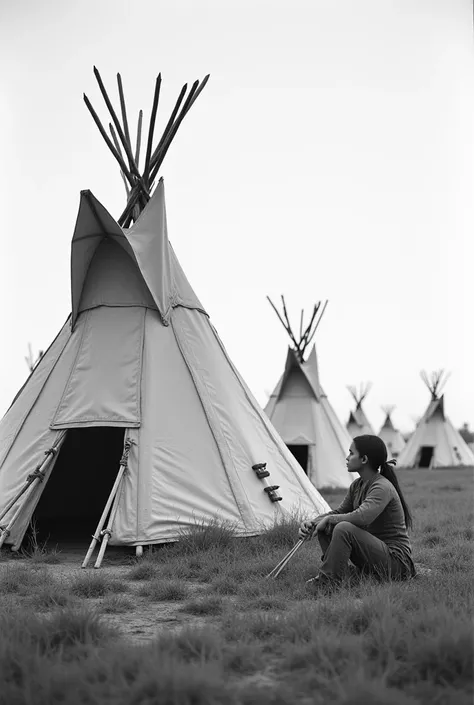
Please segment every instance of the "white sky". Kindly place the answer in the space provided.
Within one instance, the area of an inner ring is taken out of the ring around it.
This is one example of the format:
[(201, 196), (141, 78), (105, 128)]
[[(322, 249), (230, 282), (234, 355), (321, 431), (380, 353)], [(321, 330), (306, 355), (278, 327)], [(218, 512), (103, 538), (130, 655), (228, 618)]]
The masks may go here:
[(97, 65), (110, 92), (115, 92), (115, 72), (121, 72), (130, 114), (142, 107), (148, 120), (156, 74), (163, 73), (159, 127), (163, 127), (183, 83), (211, 74), (210, 81), (182, 125), (163, 164), (170, 238), (193, 288), (206, 307), (235, 364), (262, 405), (283, 371), (288, 339), (265, 297), (285, 294), (296, 328), (302, 306), (309, 312), (315, 300), (330, 299), (316, 337), (322, 384), (344, 423), (352, 404), (346, 385), (373, 381), (364, 409), (376, 428), (383, 420), (382, 404), (397, 404), (393, 421), (406, 430), (426, 407), (429, 397), (418, 371), (445, 368), (452, 373), (446, 389), (446, 408), (455, 426), (474, 421), (474, 285), (474, 71), (471, 0), (161, 0), (0, 0), (0, 138), (1, 142), (0, 201), (2, 215), (0, 393), (0, 413), (4, 412), (28, 373), (24, 358), (30, 341), (36, 350), (47, 348), (70, 311), (69, 267), (70, 245), (81, 189), (89, 188), (116, 218), (124, 206), (124, 189), (115, 164), (82, 101), (84, 91), (105, 121), (106, 113), (91, 68)]

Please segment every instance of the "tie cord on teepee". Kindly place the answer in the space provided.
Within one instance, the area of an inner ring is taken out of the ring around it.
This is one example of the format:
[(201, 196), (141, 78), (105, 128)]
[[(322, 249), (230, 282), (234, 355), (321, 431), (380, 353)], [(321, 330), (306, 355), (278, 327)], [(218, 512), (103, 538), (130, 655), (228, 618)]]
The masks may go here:
[(291, 325), (287, 311), (285, 299), (281, 294), (282, 306), (282, 315), (268, 295), (267, 298), (289, 336), (293, 344), (295, 352), (301, 363), (304, 359), (304, 353), (311, 342), (315, 334), (328, 303), (327, 299), (323, 305), (321, 301), (314, 304), (312, 314), (309, 323), (303, 331), (304, 308), (301, 310), (300, 323), (299, 339), (296, 338)]
[(155, 149), (152, 148), (161, 87), (161, 74), (156, 78), (154, 94), (147, 136), (144, 168), (140, 175), (139, 165), (141, 146), (143, 111), (139, 110), (135, 151), (133, 152), (121, 75), (117, 73), (117, 80), (122, 122), (119, 119), (106, 90), (98, 69), (94, 66), (94, 73), (113, 123), (109, 123), (111, 139), (102, 124), (88, 97), (84, 93), (84, 101), (108, 147), (119, 164), (122, 177), (124, 181), (128, 199), (126, 207), (117, 222), (122, 227), (129, 227), (132, 221), (136, 221), (140, 213), (149, 201), (154, 182), (171, 143), (181, 123), (208, 81), (209, 74), (201, 81), (195, 80), (186, 98), (187, 84), (183, 86), (170, 117)]

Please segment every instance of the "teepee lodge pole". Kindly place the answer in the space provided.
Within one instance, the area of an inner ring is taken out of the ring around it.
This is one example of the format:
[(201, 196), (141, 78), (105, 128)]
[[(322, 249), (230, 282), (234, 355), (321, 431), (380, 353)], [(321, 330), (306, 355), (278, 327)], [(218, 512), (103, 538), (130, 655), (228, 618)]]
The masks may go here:
[(137, 130), (137, 134), (135, 154), (135, 161), (138, 168), (139, 164), (141, 144), (142, 125), (143, 117), (143, 112), (141, 109), (139, 112)]
[(84, 93), (83, 99), (97, 126), (108, 147), (118, 162), (121, 170), (127, 178), (132, 188), (134, 186), (134, 182), (130, 173), (124, 161), (116, 150), (109, 138), (87, 96)]
[(308, 326), (303, 330), (303, 321), (304, 311), (302, 308), (300, 319), (300, 325), (299, 340), (297, 340), (293, 332), (287, 311), (285, 299), (281, 294), (283, 316), (281, 314), (271, 300), (268, 295), (267, 298), (290, 338), (294, 347), (294, 351), (300, 362), (304, 362), (304, 356), (306, 349), (313, 338), (315, 334), (329, 301), (325, 301), (321, 312), (320, 312), (322, 301), (318, 302), (314, 305), (312, 314)]
[[(117, 151), (123, 159), (123, 157), (116, 133), (112, 124), (109, 122), (109, 130), (111, 134), (115, 147)], [(120, 169), (120, 173), (123, 180), (126, 192), (127, 200), (130, 195), (130, 187), (125, 176), (124, 172)]]
[(31, 344), (29, 342), (28, 347), (28, 356), (25, 356), (25, 359), (31, 374), (40, 361), (44, 354), (42, 350), (39, 350), (38, 355), (36, 358), (33, 355)]
[(0, 521), (4, 518), (21, 497), (23, 499), (16, 508), (13, 515), (6, 525), (0, 525), (0, 548), (11, 532), (11, 529), (15, 522), (22, 512), (36, 487), (43, 481), (50, 462), (59, 450), (65, 438), (66, 431), (62, 429), (59, 433), (52, 447), (44, 453), (46, 457), (37, 466), (33, 472), (28, 476), (23, 487), (7, 505), (0, 516)]
[(154, 180), (167, 152), (170, 145), (181, 123), (208, 81), (210, 75), (207, 75), (199, 86), (199, 81), (196, 81), (193, 85), (180, 114), (173, 125), (163, 144), (158, 156), (152, 173), (150, 177), (150, 183), (153, 183)]
[[(120, 496), (121, 484), (128, 465), (128, 458), (131, 446), (135, 443), (131, 439), (127, 439), (124, 444), (124, 449), (119, 466), (119, 470), (96, 529), (81, 568), (86, 568), (98, 542), (103, 541), (104, 537), (108, 535), (104, 548), (101, 554), (99, 552), (100, 560), (99, 566), (96, 562), (95, 567), (99, 567), (103, 557), (111, 532), (111, 528), (117, 509), (114, 511), (115, 505), (118, 509), (118, 499), (116, 505), (114, 500)], [(109, 522), (107, 528), (103, 531), (103, 527), (111, 510), (112, 507), (113, 516)]]
[[(315, 322), (312, 332), (308, 335), (305, 346), (305, 348), (310, 344), (317, 330), (322, 318), (329, 300), (326, 300), (319, 316)], [(321, 303), (319, 303), (318, 306), (316, 313), (319, 311)]]
[(286, 324), (278, 310), (269, 297), (269, 296), (266, 297), (273, 308), (279, 319), (292, 341), (294, 345), (296, 350), (298, 350), (298, 344), (294, 336), (290, 326), (288, 322)]
[(170, 133), (177, 115), (182, 102), (186, 93), (187, 89), (187, 84), (184, 84), (179, 94), (172, 112), (159, 141), (157, 146), (154, 151), (151, 158), (150, 163), (151, 168), (155, 167), (158, 158), (163, 145)]
[[(93, 71), (113, 124), (111, 127), (112, 141), (107, 134), (89, 99), (84, 94), (84, 101), (108, 147), (119, 164), (122, 175), (127, 181), (127, 205), (117, 222), (121, 227), (126, 228), (136, 221), (150, 199), (150, 194), (159, 170), (173, 139), (183, 120), (207, 83), (210, 75), (206, 75), (202, 81), (195, 80), (186, 98), (187, 84), (183, 86), (170, 117), (156, 147), (153, 146), (157, 113), (161, 87), (161, 74), (156, 78), (154, 94), (146, 142), (145, 162), (142, 175), (138, 169), (141, 144), (143, 111), (139, 112), (135, 151), (133, 152), (125, 99), (121, 76), (117, 73), (117, 80), (122, 124), (106, 90), (98, 69), (94, 67)], [(123, 147), (125, 158), (123, 155), (121, 147)]]
[(130, 135), (129, 131), (127, 115), (125, 102), (122, 82), (120, 73), (117, 73), (117, 81), (121, 108), (122, 118), (124, 128), (125, 138), (128, 144), (131, 145)]
[(423, 381), (429, 390), (431, 394), (433, 400), (437, 400), (442, 391), (443, 390), (450, 375), (450, 373), (446, 374), (443, 369), (441, 369), (431, 373), (429, 376), (424, 369), (420, 374)]
[(152, 151), (153, 137), (156, 118), (161, 86), (161, 74), (159, 74), (156, 80), (155, 86), (155, 90), (149, 126), (144, 172), (144, 179), (148, 186), (148, 183), (150, 162)]
[(125, 135), (119, 120), (113, 107), (99, 73), (98, 69), (94, 67), (93, 71), (105, 102), (113, 121), (119, 137), (128, 159), (129, 163), (130, 172), (134, 174), (136, 177), (141, 178), (140, 174), (136, 166), (133, 154), (132, 155), (131, 147), (125, 136)]

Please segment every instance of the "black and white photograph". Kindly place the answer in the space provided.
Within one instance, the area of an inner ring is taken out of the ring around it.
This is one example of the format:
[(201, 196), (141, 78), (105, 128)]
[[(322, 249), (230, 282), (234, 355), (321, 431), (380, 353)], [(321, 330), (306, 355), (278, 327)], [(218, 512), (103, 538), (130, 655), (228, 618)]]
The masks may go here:
[(469, 0), (0, 0), (0, 201), (3, 211), (0, 299), (0, 705), (472, 705), (474, 696), (474, 14)]

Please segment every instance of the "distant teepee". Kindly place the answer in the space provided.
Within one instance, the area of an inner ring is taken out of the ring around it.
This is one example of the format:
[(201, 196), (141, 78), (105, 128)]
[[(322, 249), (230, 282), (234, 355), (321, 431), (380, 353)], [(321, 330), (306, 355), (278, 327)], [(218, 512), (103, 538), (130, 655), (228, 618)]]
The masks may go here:
[(303, 326), (304, 311), (301, 312), (299, 336), (294, 333), (287, 314), (284, 297), (282, 297), (283, 310), (281, 315), (269, 298), (269, 300), (291, 340), (292, 346), (288, 349), (285, 369), (265, 408), (266, 413), (290, 450), (297, 459), (316, 488), (327, 487), (338, 487), (347, 488), (355, 478), (347, 472), (345, 460), (352, 440), (334, 411), (320, 383), (315, 345), (305, 361), (305, 353), (314, 336), (325, 309), (327, 302), (321, 307), (321, 301), (314, 306), (309, 325)]
[(474, 466), (474, 454), (446, 415), (444, 409), (444, 396), (440, 394), (446, 383), (448, 377), (443, 370), (433, 372), (430, 377), (424, 372), (420, 373), (431, 394), (431, 400), (423, 416), (418, 423), (414, 432), (398, 457), (398, 464), (403, 467), (416, 467), (431, 468), (465, 466)]
[(347, 387), (355, 402), (356, 406), (354, 410), (350, 412), (348, 421), (346, 427), (351, 437), (353, 438), (359, 435), (363, 435), (368, 434), (375, 435), (375, 432), (366, 415), (363, 409), (362, 404), (371, 388), (371, 382), (365, 384), (361, 384), (359, 390), (354, 386), (349, 386)]
[(394, 427), (391, 417), (391, 415), (395, 407), (393, 405), (381, 407), (387, 416), (378, 434), (384, 441), (391, 457), (396, 458), (405, 446), (405, 441), (399, 430)]
[(33, 354), (31, 344), (28, 344), (28, 356), (25, 356), (25, 360), (31, 374), (35, 368), (40, 361), (44, 353), (41, 349), (36, 358)]

